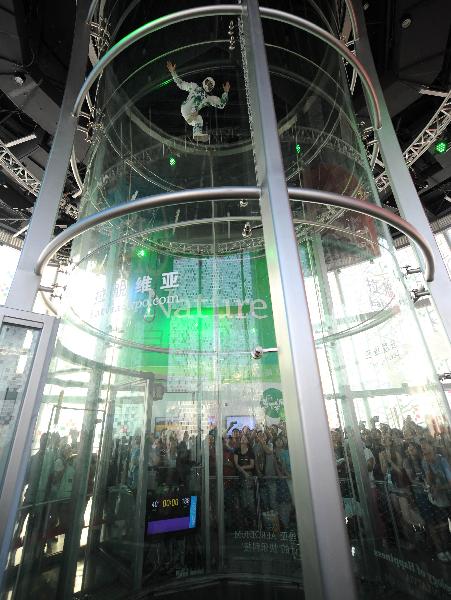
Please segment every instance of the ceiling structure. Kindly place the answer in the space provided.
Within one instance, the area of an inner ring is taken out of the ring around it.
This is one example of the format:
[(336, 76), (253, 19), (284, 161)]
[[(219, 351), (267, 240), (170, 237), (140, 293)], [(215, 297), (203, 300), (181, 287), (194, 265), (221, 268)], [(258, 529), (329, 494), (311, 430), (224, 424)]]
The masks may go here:
[[(75, 0), (0, 0), (0, 159), (0, 234), (0, 243), (5, 241), (5, 232), (16, 235), (16, 241), (24, 236), (47, 161), (56, 127), (69, 61), (75, 14)], [(419, 135), (440, 107), (451, 88), (451, 12), (448, 0), (362, 0), (375, 60), (391, 116), (402, 148), (406, 150)], [(436, 152), (433, 145), (412, 162), (410, 170), (429, 220), (434, 221), (451, 213), (451, 150), (442, 154)], [(54, 233), (73, 222), (76, 212), (78, 187), (69, 168), (64, 197)], [(83, 158), (89, 149), (84, 133), (78, 131), (75, 144), (79, 168), (83, 174)], [(356, 110), (363, 130), (368, 121), (361, 92), (357, 87), (355, 95)], [(383, 203), (395, 207), (389, 187), (380, 192)], [(443, 128), (440, 139), (451, 141), (451, 126)], [(152, 12), (152, 2), (146, 2), (146, 10)], [(376, 162), (375, 173), (379, 174), (382, 169)], [(286, 10), (294, 2), (287, 1)]]

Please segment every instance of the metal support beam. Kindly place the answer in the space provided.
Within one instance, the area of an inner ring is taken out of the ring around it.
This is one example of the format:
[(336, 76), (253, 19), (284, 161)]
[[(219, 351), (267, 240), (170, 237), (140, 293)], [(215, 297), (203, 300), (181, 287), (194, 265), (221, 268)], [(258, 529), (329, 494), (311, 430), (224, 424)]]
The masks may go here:
[(393, 193), (398, 207), (403, 218), (419, 231), (429, 243), (432, 249), (436, 268), (435, 280), (428, 285), (436, 308), (448, 337), (451, 342), (451, 312), (449, 308), (449, 300), (451, 293), (451, 283), (442, 257), (407, 167), (386, 105), (374, 62), (368, 38), (362, 6), (359, 2), (354, 2), (355, 11), (360, 37), (355, 43), (356, 55), (369, 74), (377, 94), (382, 115), (382, 127), (375, 132), (380, 145), (380, 149)]
[(78, 0), (77, 5), (74, 38), (67, 80), (56, 133), (47, 165), (19, 262), (6, 302), (7, 306), (24, 310), (32, 310), (41, 278), (34, 273), (34, 267), (37, 257), (53, 235), (53, 229), (58, 213), (60, 201), (62, 196), (76, 127), (76, 119), (71, 115), (73, 105), (85, 76), (90, 31), (87, 19), (90, 2), (86, 0)]
[(0, 312), (0, 325), (9, 323), (23, 326), (25, 331), (29, 329), (40, 330), (40, 336), (17, 418), (17, 422), (10, 448), (9, 454), (0, 488), (0, 530), (2, 534), (0, 541), (0, 590), (6, 572), (5, 570), (19, 507), (23, 491), (27, 466), (31, 452), (33, 433), (41, 400), (59, 321), (53, 317), (15, 310), (1, 307)]
[(296, 512), (301, 550), (305, 598), (309, 600), (353, 600), (355, 596), (354, 581), (340, 495), (313, 336), (284, 172), (262, 27), (257, 0), (246, 0), (244, 4), (242, 41), (244, 67), (246, 71), (258, 184), (262, 186), (261, 209), (272, 304), (276, 318), (274, 323), (279, 353), (279, 364), (285, 399), (287, 429), (291, 458)]

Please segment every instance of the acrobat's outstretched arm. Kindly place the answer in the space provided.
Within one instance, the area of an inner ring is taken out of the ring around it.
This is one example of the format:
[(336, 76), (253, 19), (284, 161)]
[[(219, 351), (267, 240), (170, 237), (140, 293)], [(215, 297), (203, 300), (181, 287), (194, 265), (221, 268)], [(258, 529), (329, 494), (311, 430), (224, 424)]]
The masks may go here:
[(167, 61), (166, 65), (169, 71), (170, 72), (175, 83), (179, 88), (185, 91), (191, 91), (197, 87), (197, 84), (184, 81), (177, 75), (176, 70), (176, 65), (170, 61)]
[(208, 96), (207, 99), (208, 104), (216, 108), (223, 109), (226, 105), (228, 101), (228, 93), (230, 90), (230, 83), (226, 82), (223, 86), (224, 91), (221, 97), (215, 96)]

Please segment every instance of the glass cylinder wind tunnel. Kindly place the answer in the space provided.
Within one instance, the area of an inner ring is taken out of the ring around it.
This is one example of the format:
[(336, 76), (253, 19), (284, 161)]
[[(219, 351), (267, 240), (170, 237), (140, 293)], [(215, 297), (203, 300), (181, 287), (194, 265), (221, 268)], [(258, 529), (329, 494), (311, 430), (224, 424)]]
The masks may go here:
[[(317, 527), (299, 499), (308, 485), (295, 470), (296, 425), (288, 421), (296, 401), (286, 390), (278, 323), (283, 317), (273, 306), (278, 280), (268, 266), (273, 250), (261, 212), (258, 137), (259, 118), (252, 100), (249, 34), (239, 14), (215, 14), (166, 23), (164, 16), (208, 3), (104, 2), (104, 23), (110, 47), (150, 21), (159, 25), (114, 56), (91, 88), (87, 131), (90, 147), (80, 206), (81, 218), (157, 195), (187, 192), (173, 200), (122, 212), (89, 228), (72, 240), (71, 261), (62, 317), (34, 433), (32, 450), (0, 595), (7, 600), (88, 598), (211, 597), (314, 598), (305, 585), (311, 570), (309, 552), (301, 540)], [(288, 188), (319, 190), (324, 200), (316, 203), (290, 192), (291, 215), (307, 300), (330, 435), (320, 450), (336, 464), (337, 510), (349, 542), (348, 550), (358, 599), (443, 598), (451, 592), (449, 519), (451, 492), (449, 408), (418, 325), (412, 300), (396, 261), (389, 228), (382, 220), (328, 202), (325, 194), (356, 198), (368, 206), (380, 205), (352, 105), (346, 63), (332, 46), (294, 23), (261, 15), (274, 110), (282, 159), (280, 176)], [(294, 13), (339, 38), (344, 8), (341, 2), (317, 1), (295, 3), (265, 2), (265, 6)], [(353, 598), (351, 589), (324, 598)]]

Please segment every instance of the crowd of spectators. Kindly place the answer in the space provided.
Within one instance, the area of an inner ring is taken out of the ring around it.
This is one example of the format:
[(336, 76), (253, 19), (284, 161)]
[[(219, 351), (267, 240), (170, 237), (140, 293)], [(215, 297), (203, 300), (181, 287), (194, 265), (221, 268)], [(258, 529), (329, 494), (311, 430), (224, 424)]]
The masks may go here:
[[(370, 504), (376, 536), (383, 545), (400, 545), (406, 550), (424, 550), (428, 548), (441, 562), (451, 562), (450, 526), (451, 508), (451, 438), (450, 429), (433, 423), (430, 428), (417, 425), (408, 415), (401, 428), (394, 428), (381, 422), (377, 427), (374, 419), (368, 429), (362, 422), (360, 434), (371, 493)], [(346, 432), (337, 429), (332, 431), (332, 441), (336, 459), (346, 518), (351, 531), (356, 525), (361, 527), (362, 509), (360, 498), (362, 487), (358, 485), (359, 478), (352, 452), (352, 444)]]
[[(451, 562), (450, 528), (451, 520), (451, 431), (434, 423), (428, 427), (420, 426), (407, 416), (400, 429), (371, 420), (369, 424), (362, 423), (359, 434), (354, 438), (350, 430), (338, 428), (330, 432), (337, 468), (345, 515), (350, 537), (357, 539), (365, 529), (365, 514), (371, 513), (371, 530), (378, 540), (378, 545), (391, 546), (397, 545), (406, 550), (426, 550), (442, 562)], [(272, 528), (279, 531), (296, 528), (290, 460), (285, 421), (276, 424), (237, 428), (234, 421), (222, 434), (213, 426), (205, 440), (189, 432), (163, 431), (148, 434), (146, 451), (148, 463), (147, 489), (150, 495), (173, 493), (200, 494), (208, 455), (208, 475), (210, 479), (211, 515), (215, 519), (217, 475), (222, 469), (225, 525), (229, 529)], [(67, 437), (43, 434), (39, 449), (30, 459), (22, 513), (17, 535), (21, 530), (30, 505), (51, 502), (52, 507), (48, 514), (53, 530), (66, 530), (70, 523), (72, 485), (78, 465), (79, 433), (73, 429)], [(107, 487), (124, 486), (133, 494), (137, 492), (142, 454), (142, 435), (122, 436), (113, 440), (106, 480)], [(92, 493), (97, 457), (92, 454), (88, 480), (88, 495)]]
[[(233, 421), (227, 431), (219, 438), (215, 427), (210, 430), (206, 441), (208, 445), (208, 475), (212, 481), (212, 499), (215, 493), (218, 460), (222, 460), (224, 488), (224, 505), (226, 522), (245, 528), (257, 527), (261, 520), (271, 521), (272, 527), (279, 530), (289, 528), (293, 515), (291, 472), (285, 423), (251, 429), (245, 426), (240, 430)], [(203, 452), (200, 438), (185, 431), (182, 435), (175, 431), (163, 430), (156, 435), (151, 433), (148, 440), (148, 490), (157, 495), (170, 492), (199, 493), (202, 479)], [(130, 449), (117, 443), (112, 454), (109, 481), (126, 480), (131, 490), (137, 489), (141, 436), (136, 435)], [(217, 440), (221, 438), (222, 454), (217, 448)]]

